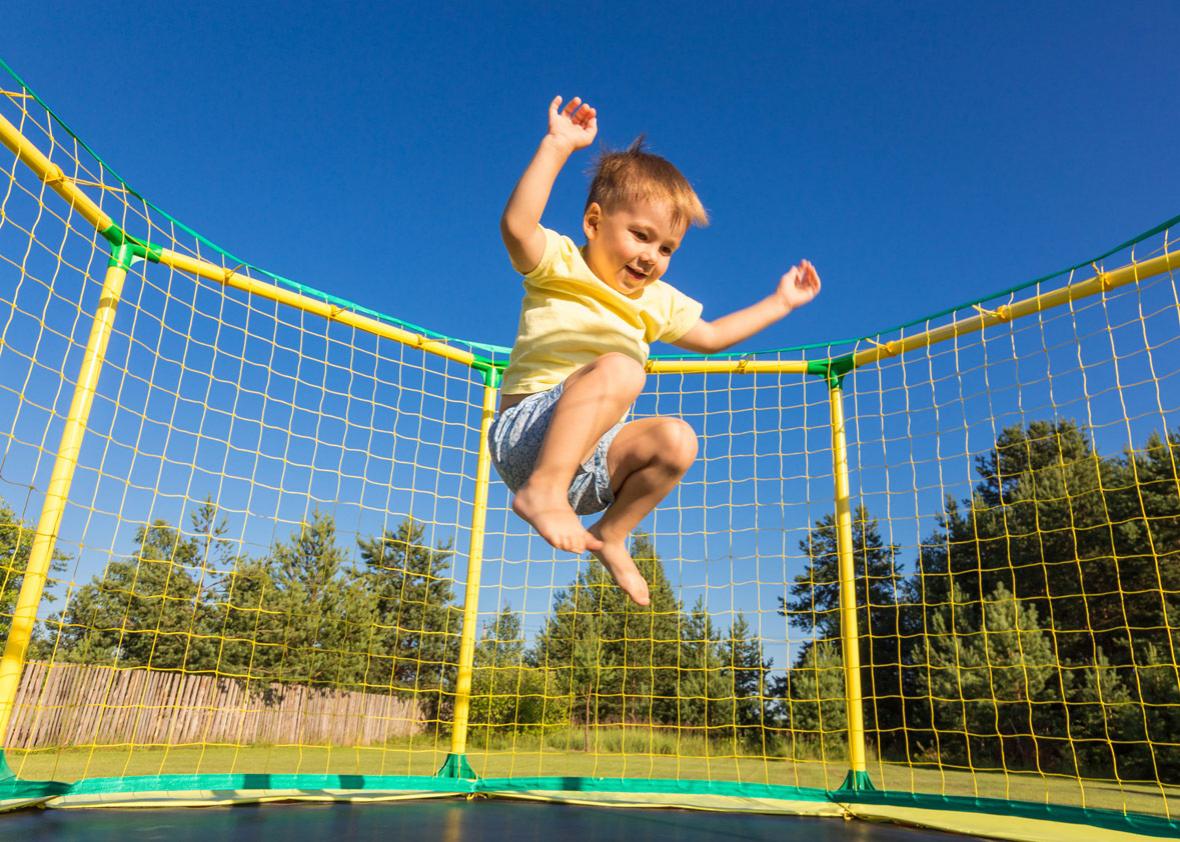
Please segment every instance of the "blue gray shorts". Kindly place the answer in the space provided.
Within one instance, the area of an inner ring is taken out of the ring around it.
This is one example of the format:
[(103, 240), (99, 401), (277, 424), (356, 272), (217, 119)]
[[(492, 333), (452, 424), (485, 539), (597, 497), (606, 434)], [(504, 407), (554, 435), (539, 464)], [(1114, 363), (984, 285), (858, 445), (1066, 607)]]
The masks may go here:
[[(564, 383), (549, 390), (533, 394), (498, 415), (490, 426), (489, 445), (492, 462), (505, 484), (514, 494), (527, 481), (533, 470), (556, 404), (562, 393)], [(577, 515), (589, 515), (606, 509), (614, 500), (609, 477), (607, 457), (610, 445), (622, 425), (618, 423), (604, 434), (588, 459), (577, 468), (567, 496), (571, 507)]]

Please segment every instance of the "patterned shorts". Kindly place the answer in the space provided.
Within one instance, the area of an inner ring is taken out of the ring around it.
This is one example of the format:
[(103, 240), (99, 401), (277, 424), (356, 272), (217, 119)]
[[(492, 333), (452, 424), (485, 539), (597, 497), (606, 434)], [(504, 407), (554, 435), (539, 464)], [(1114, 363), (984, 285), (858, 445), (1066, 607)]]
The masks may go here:
[[(493, 464), (506, 485), (514, 493), (526, 482), (532, 472), (555, 407), (562, 393), (564, 383), (549, 390), (533, 394), (498, 415), (493, 422), (489, 436), (489, 447)], [(590, 456), (575, 472), (568, 494), (569, 503), (577, 515), (589, 515), (606, 509), (615, 500), (610, 485), (607, 458), (610, 444), (623, 425), (617, 424), (605, 433)]]

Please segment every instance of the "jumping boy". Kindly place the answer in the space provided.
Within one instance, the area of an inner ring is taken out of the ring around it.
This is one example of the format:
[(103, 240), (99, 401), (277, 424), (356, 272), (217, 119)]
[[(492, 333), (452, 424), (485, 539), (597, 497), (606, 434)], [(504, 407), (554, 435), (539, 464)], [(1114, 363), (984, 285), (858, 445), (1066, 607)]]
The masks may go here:
[[(678, 482), (694, 461), (698, 444), (692, 428), (679, 418), (651, 417), (620, 423), (643, 388), (650, 342), (660, 340), (693, 352), (718, 352), (749, 337), (811, 301), (820, 292), (820, 278), (806, 259), (783, 275), (775, 292), (757, 303), (711, 322), (700, 319), (703, 306), (661, 280), (690, 223), (705, 226), (709, 217), (689, 183), (669, 161), (644, 151), (638, 141), (627, 151), (604, 154), (598, 163), (583, 216), (584, 247), (539, 225), (556, 177), (573, 152), (590, 145), (597, 134), (596, 111), (576, 97), (562, 109), (560, 96), (549, 105), (549, 130), (506, 204), (500, 229), (513, 266), (524, 275), (525, 295), (516, 339), (502, 385), (501, 407), (490, 433), (492, 463), (514, 495), (513, 510), (553, 546), (572, 553), (593, 552), (635, 604), (648, 605), (649, 591), (626, 546), (627, 536)], [(601, 518), (586, 530), (577, 516), (601, 512)]]

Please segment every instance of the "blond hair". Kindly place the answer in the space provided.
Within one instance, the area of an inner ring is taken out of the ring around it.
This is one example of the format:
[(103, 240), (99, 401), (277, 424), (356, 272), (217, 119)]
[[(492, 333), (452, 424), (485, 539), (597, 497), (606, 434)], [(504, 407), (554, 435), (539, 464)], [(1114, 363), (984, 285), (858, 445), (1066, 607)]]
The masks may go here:
[(671, 207), (673, 224), (707, 226), (709, 221), (707, 212), (690, 183), (676, 167), (664, 158), (646, 151), (643, 147), (644, 138), (641, 134), (625, 151), (604, 151), (596, 162), (586, 208), (595, 203), (607, 211), (638, 201), (665, 202)]

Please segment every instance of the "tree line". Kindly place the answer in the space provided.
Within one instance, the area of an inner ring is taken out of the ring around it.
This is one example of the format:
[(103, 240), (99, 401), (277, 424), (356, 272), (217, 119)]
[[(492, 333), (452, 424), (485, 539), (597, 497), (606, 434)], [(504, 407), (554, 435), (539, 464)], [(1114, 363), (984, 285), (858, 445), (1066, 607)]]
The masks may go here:
[[(1180, 640), (1180, 434), (1151, 435), (1142, 447), (1103, 458), (1073, 421), (1036, 421), (1002, 430), (991, 450), (975, 459), (976, 482), (968, 499), (947, 499), (937, 525), (921, 543), (913, 571), (904, 576), (897, 546), (883, 541), (877, 520), (862, 506), (855, 511), (853, 537), (866, 726), (879, 754), (899, 760), (940, 762), (976, 768), (1024, 769), (1136, 780), (1180, 781), (1180, 675), (1177, 657)], [(779, 606), (794, 626), (817, 631), (783, 680), (787, 698), (829, 700), (841, 692), (835, 522), (830, 516), (817, 523), (802, 546), (810, 561)], [(841, 736), (847, 720), (841, 704), (821, 703), (802, 708), (802, 727), (813, 727), (822, 716), (824, 728)]]
[[(1180, 689), (1176, 653), (1180, 643), (1180, 434), (1151, 435), (1143, 447), (1112, 457), (1099, 456), (1073, 421), (1038, 421), (1004, 430), (975, 464), (977, 482), (967, 500), (948, 500), (908, 571), (866, 507), (854, 510), (853, 533), (865, 720), (874, 749), (889, 760), (1180, 781)], [(414, 694), (438, 727), (445, 727), (454, 695), (461, 611), (455, 603), (451, 545), (427, 545), (423, 525), (408, 519), (349, 550), (339, 546), (332, 516), (317, 511), (259, 558), (236, 556), (214, 506), (207, 500), (184, 531), (160, 520), (136, 531), (134, 551), (71, 593), (39, 630), (35, 651), (59, 659), (212, 673), (248, 680)], [(808, 563), (787, 585), (777, 610), (807, 640), (778, 671), (744, 615), (719, 628), (701, 601), (684, 606), (668, 582), (651, 537), (637, 533), (631, 551), (651, 587), (652, 605), (634, 607), (597, 564), (588, 565), (559, 593), (538, 632), (525, 634), (523, 615), (508, 606), (482, 626), (476, 650), (470, 723), (478, 727), (523, 731), (621, 722), (684, 729), (766, 751), (840, 757), (847, 739), (835, 517), (828, 514), (810, 528), (800, 545)], [(0, 506), (0, 634), (5, 632), (32, 530)]]

